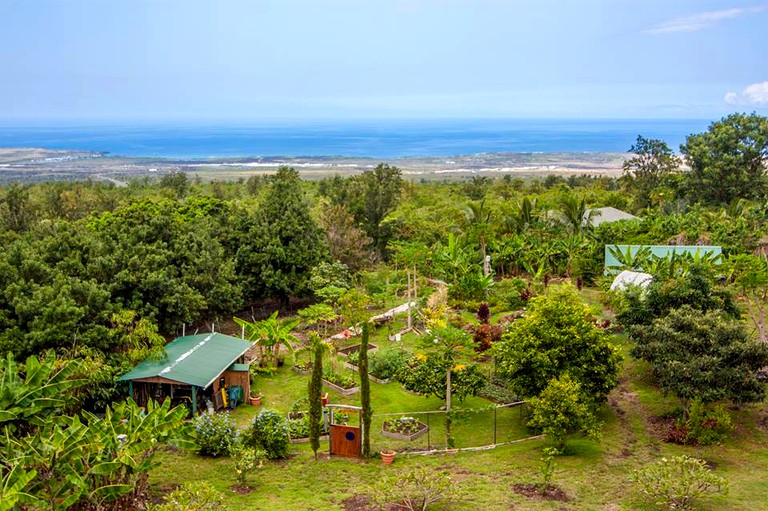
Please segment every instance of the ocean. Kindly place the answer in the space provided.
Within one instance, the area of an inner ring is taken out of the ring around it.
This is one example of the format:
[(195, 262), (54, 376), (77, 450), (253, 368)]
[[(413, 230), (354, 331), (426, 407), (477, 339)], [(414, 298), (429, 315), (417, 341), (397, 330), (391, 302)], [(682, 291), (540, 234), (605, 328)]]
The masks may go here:
[(710, 120), (531, 120), (494, 120), (391, 121), (355, 121), (276, 123), (166, 123), (138, 124), (120, 123), (83, 125), (58, 123), (46, 125), (0, 123), (0, 147), (29, 147), (103, 152), (117, 156), (183, 159), (227, 158), (280, 156), (307, 157), (337, 156), (383, 158), (444, 156), (507, 152), (627, 152), (639, 133), (645, 137), (664, 140), (675, 152), (688, 134), (706, 131)]

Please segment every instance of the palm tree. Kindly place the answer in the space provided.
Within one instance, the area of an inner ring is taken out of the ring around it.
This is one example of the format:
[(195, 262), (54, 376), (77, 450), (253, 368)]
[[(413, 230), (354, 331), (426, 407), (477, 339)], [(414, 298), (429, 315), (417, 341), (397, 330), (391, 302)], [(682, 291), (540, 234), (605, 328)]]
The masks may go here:
[(573, 195), (568, 194), (561, 197), (559, 203), (560, 208), (559, 212), (561, 220), (573, 234), (581, 235), (586, 231), (591, 228), (593, 219), (601, 213), (593, 209), (588, 209), (586, 205), (586, 198), (582, 196), (580, 199)]

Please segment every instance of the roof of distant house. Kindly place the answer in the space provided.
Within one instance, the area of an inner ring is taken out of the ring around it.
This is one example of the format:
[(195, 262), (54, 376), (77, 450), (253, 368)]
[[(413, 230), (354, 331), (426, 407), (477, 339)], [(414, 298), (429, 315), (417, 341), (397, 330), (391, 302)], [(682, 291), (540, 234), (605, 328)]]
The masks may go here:
[(166, 357), (159, 360), (144, 360), (119, 379), (123, 381), (138, 380), (149, 378), (161, 378), (181, 383), (207, 388), (226, 370), (231, 366), (252, 346), (251, 342), (219, 333), (210, 333), (180, 337), (165, 346)]
[(609, 222), (613, 222), (621, 220), (639, 220), (640, 218), (615, 208), (611, 207), (603, 207), (586, 210), (584, 218), (586, 220), (589, 216), (590, 212), (594, 211), (595, 213), (591, 220), (592, 226), (597, 226), (603, 223)]

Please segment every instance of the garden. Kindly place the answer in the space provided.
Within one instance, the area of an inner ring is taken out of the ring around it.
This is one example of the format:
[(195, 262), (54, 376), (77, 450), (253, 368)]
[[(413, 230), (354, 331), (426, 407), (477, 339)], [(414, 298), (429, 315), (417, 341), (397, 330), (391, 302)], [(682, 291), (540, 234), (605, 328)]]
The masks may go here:
[[(637, 137), (621, 179), (585, 176), (530, 178), (476, 176), (460, 182), (408, 183), (397, 168), (384, 163), (358, 176), (309, 182), (291, 168), (238, 183), (201, 183), (180, 174), (118, 190), (95, 183), (47, 183), (3, 188), (0, 204), (4, 250), (0, 254), (0, 511), (41, 509), (177, 511), (183, 509), (382, 509), (400, 505), (420, 509), (575, 509), (617, 510), (759, 508), (768, 493), (768, 412), (765, 407), (768, 355), (768, 211), (765, 161), (768, 119), (736, 113), (689, 137), (681, 149), (686, 165), (664, 142)], [(141, 360), (162, 360), (168, 341), (185, 333), (217, 331), (254, 343), (250, 373), (253, 404), (191, 418), (187, 406), (150, 402), (144, 410), (131, 401), (119, 378)], [(612, 273), (625, 270), (650, 274), (642, 285), (611, 292)], [(638, 218), (600, 222), (601, 207), (629, 210)], [(359, 451), (329, 455), (339, 437)], [(673, 247), (665, 256), (649, 247)]]

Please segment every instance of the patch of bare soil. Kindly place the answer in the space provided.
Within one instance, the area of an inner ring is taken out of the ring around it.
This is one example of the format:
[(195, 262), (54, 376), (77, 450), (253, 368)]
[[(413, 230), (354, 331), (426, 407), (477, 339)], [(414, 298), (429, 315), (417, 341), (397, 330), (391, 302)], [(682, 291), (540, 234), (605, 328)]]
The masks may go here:
[(535, 484), (517, 484), (512, 487), (513, 491), (530, 499), (545, 500), (551, 501), (568, 502), (570, 499), (564, 491), (556, 486), (550, 485), (545, 488)]
[(245, 484), (237, 483), (231, 486), (230, 485), (230, 490), (237, 494), (244, 495), (249, 494), (256, 489), (255, 487)]

